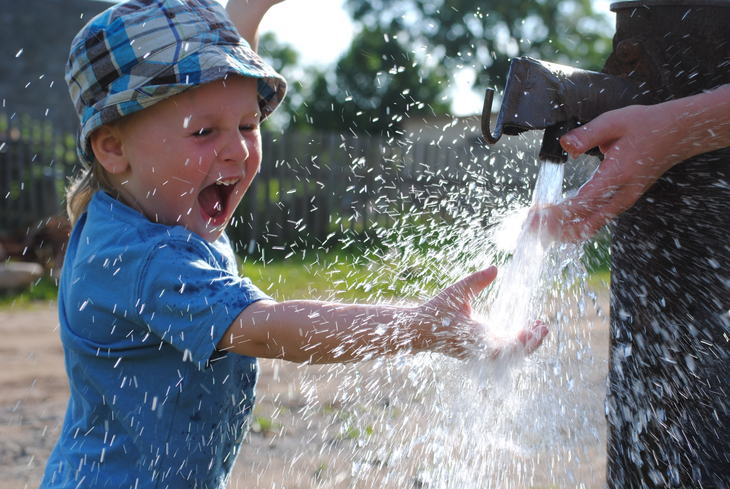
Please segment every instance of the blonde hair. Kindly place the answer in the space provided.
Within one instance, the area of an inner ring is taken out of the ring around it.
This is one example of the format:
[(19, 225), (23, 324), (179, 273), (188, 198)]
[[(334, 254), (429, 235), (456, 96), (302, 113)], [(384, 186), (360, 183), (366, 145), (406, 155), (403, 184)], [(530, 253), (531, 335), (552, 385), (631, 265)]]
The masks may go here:
[(85, 212), (91, 199), (96, 192), (100, 190), (105, 190), (113, 194), (117, 193), (110, 181), (106, 172), (96, 160), (90, 168), (84, 168), (80, 174), (71, 180), (66, 190), (66, 208), (71, 224), (74, 225), (83, 212)]
[[(93, 158), (89, 167), (85, 166), (79, 174), (69, 180), (69, 184), (66, 188), (66, 209), (72, 227), (78, 219), (86, 210), (90, 201), (95, 193), (100, 190), (106, 191), (116, 198), (119, 198), (119, 193), (115, 188), (110, 179), (106, 171), (93, 153), (93, 148), (91, 154)], [(106, 123), (105, 126), (112, 127), (118, 127), (126, 121), (130, 119), (130, 116), (126, 116), (114, 121)], [(91, 141), (93, 133), (88, 136), (88, 141)]]

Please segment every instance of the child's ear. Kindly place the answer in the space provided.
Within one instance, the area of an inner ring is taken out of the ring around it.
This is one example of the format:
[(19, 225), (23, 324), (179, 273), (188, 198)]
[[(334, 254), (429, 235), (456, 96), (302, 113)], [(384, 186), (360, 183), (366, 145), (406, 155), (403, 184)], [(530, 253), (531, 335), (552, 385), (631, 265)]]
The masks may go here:
[(113, 174), (118, 174), (122, 173), (128, 169), (129, 163), (124, 153), (119, 132), (116, 127), (108, 125), (103, 125), (94, 131), (90, 137), (91, 146), (94, 154), (97, 160), (108, 173)]

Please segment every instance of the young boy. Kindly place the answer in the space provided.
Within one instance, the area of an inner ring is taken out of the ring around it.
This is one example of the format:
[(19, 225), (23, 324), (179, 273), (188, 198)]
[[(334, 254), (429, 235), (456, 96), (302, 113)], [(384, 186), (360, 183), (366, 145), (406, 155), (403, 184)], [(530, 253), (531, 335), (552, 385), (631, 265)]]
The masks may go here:
[[(69, 210), (75, 224), (68, 247), (59, 289), (59, 315), (71, 395), (62, 432), (47, 465), (42, 488), (112, 487), (211, 488), (224, 487), (245, 433), (254, 398), (258, 356), (304, 362), (348, 362), (368, 356), (429, 350), (457, 356), (480, 353), (490, 357), (514, 350), (531, 351), (547, 333), (539, 323), (510, 339), (487, 338), (484, 326), (471, 317), (470, 301), (496, 277), (494, 267), (472, 274), (420, 306), (363, 305), (301, 300), (276, 303), (238, 273), (235, 258), (224, 230), (261, 164), (260, 122), (272, 112), (284, 95), (285, 82), (251, 50), (214, 0), (133, 0), (113, 6), (90, 22), (73, 41), (66, 76), (81, 122), (78, 153), (87, 170), (69, 190)], [(239, 8), (250, 13), (242, 30), (253, 33), (272, 0), (248, 0), (248, 10)]]

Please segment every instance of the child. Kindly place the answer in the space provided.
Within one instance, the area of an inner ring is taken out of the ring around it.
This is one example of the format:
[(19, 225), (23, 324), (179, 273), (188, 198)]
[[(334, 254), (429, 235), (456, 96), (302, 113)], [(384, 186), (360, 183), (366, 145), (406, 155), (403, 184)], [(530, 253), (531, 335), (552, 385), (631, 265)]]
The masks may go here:
[[(67, 82), (82, 123), (77, 151), (87, 170), (69, 190), (68, 205), (74, 225), (60, 282), (59, 315), (71, 395), (61, 436), (49, 459), (41, 488), (111, 487), (116, 488), (219, 488), (225, 485), (246, 430), (253, 402), (258, 356), (304, 362), (348, 362), (368, 356), (429, 350), (462, 357), (477, 349), (491, 357), (511, 350), (533, 350), (547, 333), (539, 322), (515, 338), (486, 342), (482, 324), (470, 317), (470, 301), (497, 275), (494, 267), (472, 274), (420, 306), (361, 305), (306, 301), (275, 302), (240, 275), (224, 230), (262, 162), (259, 123), (273, 111), (284, 95), (286, 82), (251, 50), (215, 0), (133, 0), (115, 5), (91, 21), (74, 39), (67, 67)], [(275, 0), (245, 0), (250, 16), (239, 22), (242, 32), (255, 33), (260, 17)]]

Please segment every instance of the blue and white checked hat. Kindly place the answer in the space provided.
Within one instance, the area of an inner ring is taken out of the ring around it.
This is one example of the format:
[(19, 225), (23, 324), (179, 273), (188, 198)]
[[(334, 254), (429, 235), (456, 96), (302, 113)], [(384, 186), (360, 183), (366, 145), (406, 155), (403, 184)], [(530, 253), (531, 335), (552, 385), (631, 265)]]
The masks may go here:
[(90, 166), (94, 160), (89, 141), (90, 134), (101, 125), (112, 122), (198, 85), (221, 79), (229, 75), (239, 75), (258, 79), (258, 94), (262, 120), (273, 112), (285, 95), (287, 81), (257, 55), (240, 35), (221, 5), (214, 0), (130, 0), (111, 7), (94, 18), (77, 34), (72, 43), (65, 75), (71, 97), (81, 122), (77, 151), (82, 164)]

